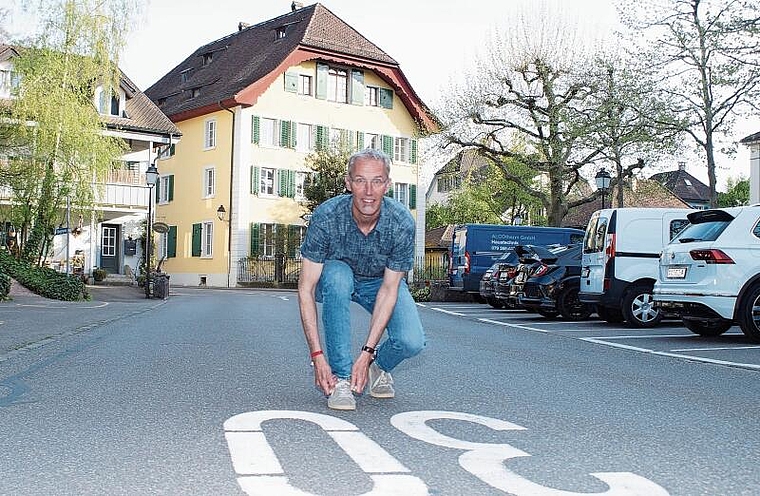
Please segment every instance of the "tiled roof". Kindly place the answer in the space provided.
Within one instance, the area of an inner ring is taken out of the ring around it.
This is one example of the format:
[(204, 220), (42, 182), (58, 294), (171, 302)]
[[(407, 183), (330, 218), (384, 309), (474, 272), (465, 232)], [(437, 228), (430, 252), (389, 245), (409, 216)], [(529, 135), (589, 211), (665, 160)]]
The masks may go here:
[(760, 142), (760, 132), (757, 132), (746, 137), (739, 141), (742, 143), (745, 144), (750, 144)]
[(425, 234), (425, 248), (436, 249), (448, 249), (451, 245), (453, 238), (453, 225), (447, 225), (427, 230)]
[[(656, 181), (638, 179), (634, 180), (635, 188), (626, 185), (623, 190), (623, 207), (644, 207), (689, 208), (689, 205), (677, 197)], [(601, 199), (597, 199), (591, 202), (572, 208), (562, 220), (562, 227), (574, 227), (585, 228), (593, 212), (601, 208)], [(617, 188), (610, 192), (605, 201), (607, 209), (610, 205), (617, 206)]]
[(680, 169), (659, 173), (650, 176), (650, 179), (658, 182), (664, 186), (675, 195), (687, 202), (709, 202), (710, 196), (710, 192), (709, 187), (690, 174), (684, 169)]
[[(100, 116), (109, 129), (139, 132), (154, 134), (171, 134), (175, 136), (180, 136), (181, 132), (176, 126), (129, 78), (126, 74), (120, 71), (121, 78), (120, 85), (125, 91), (127, 98), (125, 105), (126, 117), (118, 116)], [(0, 44), (0, 61), (8, 60), (19, 55), (19, 47)]]
[(418, 122), (433, 122), (433, 118), (409, 84), (395, 60), (318, 2), (246, 28), (242, 23), (238, 31), (200, 47), (187, 58), (152, 85), (145, 93), (175, 122), (225, 107), (253, 105), (257, 98), (285, 68), (303, 61), (317, 59), (336, 60), (341, 63), (375, 70), (394, 89)]

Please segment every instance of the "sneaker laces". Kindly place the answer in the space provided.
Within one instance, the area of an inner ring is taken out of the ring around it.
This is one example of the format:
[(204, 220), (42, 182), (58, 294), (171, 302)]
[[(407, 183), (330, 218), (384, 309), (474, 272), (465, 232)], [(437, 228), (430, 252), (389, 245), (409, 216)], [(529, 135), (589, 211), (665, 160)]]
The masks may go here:
[(349, 397), (353, 398), (349, 381), (345, 379), (339, 379), (332, 394), (336, 397)]

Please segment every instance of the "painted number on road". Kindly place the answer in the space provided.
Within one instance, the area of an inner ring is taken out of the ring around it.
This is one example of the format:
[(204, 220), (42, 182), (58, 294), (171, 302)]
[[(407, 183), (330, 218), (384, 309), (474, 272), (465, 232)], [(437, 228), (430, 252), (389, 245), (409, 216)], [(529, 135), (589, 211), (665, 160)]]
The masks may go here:
[[(262, 428), (263, 421), (278, 419), (294, 419), (312, 422), (322, 428), (374, 482), (373, 490), (365, 494), (374, 495), (403, 494), (407, 496), (428, 495), (428, 488), (423, 481), (410, 474), (408, 469), (380, 446), (366, 436), (352, 423), (327, 415), (308, 412), (281, 410), (267, 410), (239, 414), (224, 422), (225, 435), (240, 487), (249, 495), (266, 495), (303, 496), (312, 494), (293, 487), (289, 482), (276, 455), (267, 440)], [(480, 480), (499, 490), (518, 496), (569, 496), (585, 494), (565, 491), (546, 487), (530, 481), (506, 468), (505, 462), (513, 458), (531, 456), (525, 452), (508, 444), (478, 443), (457, 439), (442, 434), (426, 424), (429, 420), (449, 419), (475, 423), (497, 431), (526, 429), (518, 425), (493, 418), (457, 412), (437, 411), (414, 411), (394, 415), (390, 421), (393, 426), (410, 437), (433, 445), (465, 451), (459, 457), (460, 465)], [(648, 479), (629, 472), (603, 472), (590, 474), (608, 485), (608, 490), (598, 494), (608, 496), (667, 496), (668, 492)]]

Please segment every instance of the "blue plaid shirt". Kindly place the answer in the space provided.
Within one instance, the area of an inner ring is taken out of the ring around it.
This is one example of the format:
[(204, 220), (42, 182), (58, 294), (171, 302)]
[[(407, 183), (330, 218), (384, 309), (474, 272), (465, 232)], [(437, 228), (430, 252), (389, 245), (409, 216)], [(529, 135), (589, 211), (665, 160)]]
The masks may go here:
[(409, 210), (399, 202), (384, 196), (377, 225), (366, 237), (358, 228), (352, 214), (352, 195), (344, 194), (327, 200), (318, 206), (313, 212), (301, 250), (302, 256), (316, 263), (323, 263), (327, 260), (340, 260), (349, 265), (357, 278), (382, 278), (385, 268), (400, 272), (407, 272), (413, 268), (415, 229), (414, 220)]

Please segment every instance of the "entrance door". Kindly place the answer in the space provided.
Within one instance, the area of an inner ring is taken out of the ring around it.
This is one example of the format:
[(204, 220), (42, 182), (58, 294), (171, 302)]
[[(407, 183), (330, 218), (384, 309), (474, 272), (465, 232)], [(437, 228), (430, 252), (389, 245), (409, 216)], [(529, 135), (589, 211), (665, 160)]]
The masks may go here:
[(116, 274), (119, 273), (119, 239), (120, 226), (112, 224), (103, 224), (102, 229), (101, 244), (100, 267), (108, 273)]

